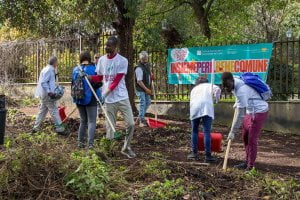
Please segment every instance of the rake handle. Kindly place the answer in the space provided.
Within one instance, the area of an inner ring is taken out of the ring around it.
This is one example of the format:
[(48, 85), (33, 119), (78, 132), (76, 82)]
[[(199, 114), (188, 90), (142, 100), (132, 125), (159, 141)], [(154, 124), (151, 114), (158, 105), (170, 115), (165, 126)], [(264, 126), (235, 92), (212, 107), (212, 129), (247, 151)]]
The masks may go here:
[(226, 170), (227, 169), (227, 165), (229, 154), (231, 144), (232, 140), (230, 139), (229, 138), (228, 142), (225, 155), (223, 165), (223, 170)]
[(75, 112), (76, 108), (75, 106), (74, 108), (71, 112), (71, 114), (70, 112), (62, 122), (63, 124), (66, 120), (67, 121), (68, 118)]
[(112, 123), (107, 114), (106, 110), (103, 106), (97, 95), (94, 90), (90, 82), (86, 76), (84, 76), (86, 81), (90, 88), (94, 96), (100, 105), (101, 108), (104, 113), (105, 116), (109, 124), (109, 125), (113, 132), (117, 132), (116, 131)]

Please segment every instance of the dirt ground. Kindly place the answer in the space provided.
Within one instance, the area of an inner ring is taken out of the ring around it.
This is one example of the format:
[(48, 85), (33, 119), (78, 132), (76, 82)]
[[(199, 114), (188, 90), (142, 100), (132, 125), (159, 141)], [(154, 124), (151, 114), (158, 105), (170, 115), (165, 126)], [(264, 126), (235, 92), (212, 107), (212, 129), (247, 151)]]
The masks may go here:
[[(204, 163), (204, 156), (202, 151), (199, 161), (190, 161), (186, 159), (190, 149), (190, 140), (191, 130), (189, 120), (176, 120), (159, 116), (161, 120), (168, 123), (168, 127), (159, 129), (141, 128), (137, 126), (133, 137), (132, 146), (138, 157), (129, 160), (120, 153), (123, 141), (116, 141), (116, 145), (109, 157), (105, 156), (100, 152), (94, 151), (100, 159), (116, 169), (126, 169), (122, 174), (122, 178), (125, 180), (122, 191), (131, 197), (122, 199), (141, 199), (138, 193), (156, 181), (174, 180), (181, 179), (185, 190), (184, 194), (178, 198), (166, 198), (171, 199), (202, 200), (207, 199), (264, 199), (268, 200), (277, 199), (272, 197), (272, 193), (282, 187), (281, 182), (278, 186), (277, 180), (294, 184), (289, 180), (296, 180), (298, 185), (290, 189), (290, 186), (283, 186), (286, 188), (278, 194), (284, 197), (280, 199), (291, 199), (288, 195), (296, 192), (292, 199), (299, 198), (300, 192), (300, 160), (300, 136), (293, 135), (285, 136), (271, 132), (263, 131), (260, 138), (256, 168), (259, 172), (248, 179), (243, 170), (235, 170), (231, 167), (244, 159), (244, 152), (241, 138), (237, 137), (232, 144), (229, 159), (227, 173), (222, 170), (224, 151), (226, 147), (226, 139), (229, 127), (214, 124), (211, 132), (218, 132), (223, 134), (223, 151), (215, 154), (218, 162), (208, 165)], [(49, 189), (45, 188), (41, 192), (31, 187), (27, 182), (23, 183), (21, 178), (16, 180), (24, 186), (20, 192), (21, 196), (25, 194), (27, 199), (77, 199), (74, 191), (65, 189), (63, 181), (63, 174), (49, 178)], [(8, 119), (6, 132), (12, 141), (21, 133), (30, 133), (34, 122), (34, 117), (38, 112), (37, 106), (23, 108), (17, 107), (8, 114)], [(64, 151), (68, 153), (78, 150), (77, 145), (77, 132), (80, 125), (77, 110), (66, 123), (66, 129), (69, 134), (68, 136), (58, 136), (59, 140), (65, 142), (64, 146), (56, 146), (54, 150)], [(99, 143), (100, 139), (105, 135), (104, 117), (97, 119), (97, 126), (95, 138), (95, 143)], [(52, 128), (49, 114), (41, 128), (48, 131)], [(117, 130), (124, 131), (124, 124), (121, 117), (118, 117)], [(8, 199), (21, 199), (12, 194), (9, 190), (5, 190), (0, 195), (10, 195)], [(35, 180), (37, 174), (33, 173), (29, 178), (36, 181), (36, 185), (43, 183), (45, 179)], [(74, 107), (67, 106), (66, 114), (70, 113)], [(265, 182), (269, 176), (274, 182)], [(148, 173), (146, 166), (153, 166)], [(58, 192), (50, 191), (53, 186)], [(46, 173), (39, 176), (48, 176)], [(0, 163), (0, 169), (4, 163)], [(149, 199), (159, 199), (157, 198), (145, 198)]]
[[(300, 180), (300, 135), (280, 135), (273, 132), (263, 131), (260, 136), (258, 154), (256, 162), (256, 169), (267, 172), (272, 172), (297, 178)], [(175, 142), (179, 144), (164, 143), (158, 146), (154, 144), (151, 137), (147, 138), (147, 133), (151, 135), (157, 132), (156, 130), (151, 130), (144, 128), (140, 128), (136, 125), (136, 130), (134, 138), (138, 138), (132, 142), (134, 142), (133, 146), (137, 153), (151, 151), (165, 151), (169, 155), (169, 159), (178, 161), (187, 162), (186, 157), (190, 149), (189, 137), (191, 128), (190, 129), (189, 121), (180, 122), (173, 120), (169, 120), (165, 119), (165, 121), (174, 126), (178, 126), (182, 130), (186, 130), (186, 133), (179, 133), (175, 131), (172, 133), (166, 133), (168, 138), (173, 135), (182, 135), (184, 139)], [(244, 159), (244, 149), (241, 137), (239, 135), (232, 144), (228, 164), (229, 168), (238, 163)], [(226, 146), (226, 139), (229, 128), (227, 127), (214, 124), (212, 130), (214, 132), (219, 132), (223, 134), (223, 149), (225, 152)], [(19, 110), (29, 116), (35, 115), (39, 112), (37, 107), (21, 108)], [(222, 167), (224, 152), (214, 154), (218, 157), (218, 162), (212, 166), (216, 167)], [(98, 127), (102, 128), (97, 132), (104, 134), (105, 131), (103, 121), (98, 120)], [(66, 106), (66, 113), (70, 113), (74, 107), (70, 106)], [(77, 110), (71, 117), (74, 118), (78, 118)], [(117, 125), (121, 128), (124, 125), (119, 121)], [(169, 148), (167, 147), (173, 145), (177, 148)], [(159, 132), (163, 132), (162, 128)], [(158, 134), (162, 135), (163, 133)]]

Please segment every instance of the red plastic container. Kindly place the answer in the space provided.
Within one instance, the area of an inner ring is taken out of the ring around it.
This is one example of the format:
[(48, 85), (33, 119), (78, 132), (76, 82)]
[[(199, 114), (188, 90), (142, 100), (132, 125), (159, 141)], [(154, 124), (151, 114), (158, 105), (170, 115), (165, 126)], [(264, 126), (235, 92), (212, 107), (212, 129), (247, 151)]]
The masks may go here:
[[(222, 134), (220, 133), (211, 133), (211, 151), (214, 152), (221, 152), (222, 140)], [(204, 137), (202, 132), (199, 132), (198, 137), (198, 150), (200, 151), (204, 151)]]
[(150, 128), (162, 128), (167, 126), (167, 124), (161, 121), (156, 120), (154, 119), (148, 118), (147, 121)]
[(64, 120), (66, 117), (65, 109), (66, 109), (63, 105), (62, 107), (60, 106), (58, 107), (59, 111), (59, 114), (62, 121), (64, 121)]

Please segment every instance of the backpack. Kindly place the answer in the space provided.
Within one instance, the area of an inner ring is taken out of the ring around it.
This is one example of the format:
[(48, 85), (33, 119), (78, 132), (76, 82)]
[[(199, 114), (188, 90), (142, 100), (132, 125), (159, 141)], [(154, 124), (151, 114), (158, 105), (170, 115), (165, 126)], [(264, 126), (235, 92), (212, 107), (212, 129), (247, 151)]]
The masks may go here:
[(247, 73), (243, 73), (240, 77), (240, 79), (244, 81), (244, 83), (252, 88), (260, 95), (262, 99), (266, 101), (267, 100), (271, 99), (272, 95), (272, 93), (270, 87), (265, 83), (262, 80), (258, 75), (253, 74), (249, 72)]
[(71, 89), (71, 95), (75, 100), (79, 100), (84, 99), (85, 96), (84, 83), (83, 84), (84, 77), (80, 76), (79, 74), (79, 70), (84, 70), (79, 68), (81, 67), (77, 67), (80, 69), (78, 69), (78, 73), (76, 74), (75, 75), (75, 79), (72, 80)]

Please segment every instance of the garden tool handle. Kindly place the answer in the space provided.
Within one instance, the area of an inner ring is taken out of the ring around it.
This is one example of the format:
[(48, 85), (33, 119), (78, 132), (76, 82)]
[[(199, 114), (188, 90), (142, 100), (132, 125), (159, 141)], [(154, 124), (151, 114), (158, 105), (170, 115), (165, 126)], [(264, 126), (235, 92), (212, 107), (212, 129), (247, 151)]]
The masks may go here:
[(90, 88), (94, 96), (100, 105), (101, 108), (109, 124), (109, 125), (113, 132), (117, 132), (116, 131), (112, 123), (107, 114), (106, 110), (103, 106), (97, 95), (92, 86), (90, 82), (86, 76), (84, 76), (86, 81)]
[(223, 165), (223, 170), (226, 170), (227, 168), (227, 163), (229, 155), (230, 148), (232, 140), (230, 139), (229, 138), (228, 142), (225, 155)]
[(75, 112), (76, 108), (75, 106), (73, 109), (66, 117), (62, 122), (63, 123)]
[(152, 87), (154, 99), (155, 109), (155, 119), (157, 122), (157, 109), (156, 96), (154, 84), (153, 80), (152, 82)]

